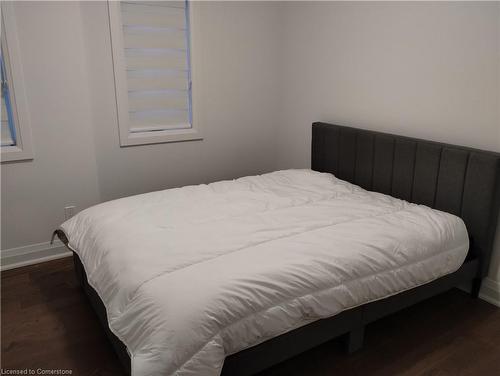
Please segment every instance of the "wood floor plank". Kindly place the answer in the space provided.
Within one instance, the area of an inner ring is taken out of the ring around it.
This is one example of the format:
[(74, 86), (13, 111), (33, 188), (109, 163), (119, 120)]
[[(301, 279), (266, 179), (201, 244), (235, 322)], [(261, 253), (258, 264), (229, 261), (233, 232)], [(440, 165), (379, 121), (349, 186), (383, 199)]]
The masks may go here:
[[(371, 324), (366, 329), (365, 345), (359, 352), (349, 355), (343, 351), (340, 339), (336, 339), (265, 371), (259, 376), (282, 376), (305, 375), (318, 376), (337, 375), (362, 376), (419, 375), (446, 376), (469, 375), (500, 376), (500, 309), (484, 301), (471, 299), (469, 295), (459, 290), (453, 290)], [(1, 333), (2, 369), (24, 368), (71, 369), (73, 375), (92, 376), (119, 376), (124, 375), (118, 360), (84, 294), (79, 287), (75, 277), (71, 257), (1, 273)]]

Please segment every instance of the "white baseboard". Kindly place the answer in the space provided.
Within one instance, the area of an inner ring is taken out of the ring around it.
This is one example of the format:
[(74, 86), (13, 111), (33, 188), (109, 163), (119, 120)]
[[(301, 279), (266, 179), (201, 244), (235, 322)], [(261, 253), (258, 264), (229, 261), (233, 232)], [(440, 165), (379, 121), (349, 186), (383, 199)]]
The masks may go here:
[(488, 277), (483, 280), (481, 290), (479, 296), (482, 299), (490, 303), (500, 307), (500, 282), (494, 280)]
[(26, 246), (8, 249), (0, 251), (1, 256), (0, 259), (2, 271), (53, 260), (65, 257), (71, 256), (72, 253), (65, 247), (63, 243), (56, 239), (52, 245), (48, 242), (34, 244)]

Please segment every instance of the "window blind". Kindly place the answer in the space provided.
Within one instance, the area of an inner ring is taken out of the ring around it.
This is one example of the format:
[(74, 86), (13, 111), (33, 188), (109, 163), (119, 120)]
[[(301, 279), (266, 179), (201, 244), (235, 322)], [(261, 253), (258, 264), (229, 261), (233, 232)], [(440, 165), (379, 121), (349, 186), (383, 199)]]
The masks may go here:
[(9, 85), (7, 79), (6, 71), (4, 61), (3, 48), (0, 54), (1, 83), (1, 111), (0, 115), (1, 119), (1, 125), (0, 129), (1, 135), (1, 146), (12, 146), (16, 145), (15, 136), (15, 129), (13, 121), (11, 104), (10, 100)]
[(128, 95), (129, 127), (130, 133), (191, 128), (191, 90), (189, 48), (189, 27), (188, 6), (187, 2), (175, 1), (122, 1), (120, 5), (123, 33), (124, 60), (126, 72)]

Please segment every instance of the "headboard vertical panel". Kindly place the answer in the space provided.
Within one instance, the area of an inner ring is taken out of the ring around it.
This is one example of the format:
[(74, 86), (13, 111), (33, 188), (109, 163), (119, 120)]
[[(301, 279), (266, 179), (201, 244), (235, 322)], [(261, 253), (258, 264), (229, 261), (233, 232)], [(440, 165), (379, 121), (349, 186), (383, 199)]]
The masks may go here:
[(422, 143), (418, 143), (417, 145), (414, 176), (413, 182), (412, 199), (409, 201), (420, 203), (429, 207), (433, 207), (435, 200), (439, 170), (439, 165), (441, 157), (442, 148), (437, 145)]
[(338, 174), (339, 168), (339, 144), (340, 134), (339, 128), (325, 128), (323, 136), (323, 144), (324, 148), (323, 153), (324, 162), (322, 166), (325, 172), (329, 172), (334, 174)]
[(323, 145), (324, 141), (324, 135), (320, 132), (320, 128), (321, 127), (317, 126), (312, 128), (312, 140), (311, 163), (311, 168), (316, 171), (324, 172), (325, 171), (323, 167), (324, 163), (324, 154), (325, 146)]
[(411, 141), (403, 140), (396, 140), (395, 146), (394, 157), (393, 174), (392, 189), (391, 191), (393, 196), (407, 200), (411, 200), (414, 174), (416, 150), (416, 143)]
[(376, 135), (375, 139), (373, 182), (372, 186), (373, 190), (390, 195), (392, 191), (393, 159), (394, 161), (394, 140), (391, 136), (385, 135)]
[(372, 189), (373, 170), (374, 152), (374, 135), (370, 134), (362, 133), (357, 133), (357, 147), (355, 171), (355, 176), (354, 183), (368, 190)]
[(341, 129), (339, 139), (339, 156), (338, 177), (344, 180), (353, 181), (355, 175), (356, 153), (356, 132), (351, 129)]
[(312, 168), (317, 171), (334, 173), (339, 178), (358, 184), (364, 188), (401, 198), (461, 216), (466, 224), (471, 242), (471, 248), (468, 257), (478, 257), (480, 266), (478, 277), (484, 277), (488, 270), (500, 206), (500, 154), (458, 146), (323, 123), (314, 123), (312, 141)]
[(456, 149), (444, 148), (441, 154), (441, 157), (436, 197), (434, 208), (457, 215), (461, 215), (462, 198), (463, 190), (469, 155), (468, 151)]

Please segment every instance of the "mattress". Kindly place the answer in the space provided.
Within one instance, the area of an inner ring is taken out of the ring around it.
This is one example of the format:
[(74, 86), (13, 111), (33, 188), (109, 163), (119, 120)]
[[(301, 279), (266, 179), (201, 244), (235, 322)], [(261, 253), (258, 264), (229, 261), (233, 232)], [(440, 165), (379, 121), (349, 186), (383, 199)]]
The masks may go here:
[(106, 308), (110, 329), (126, 345), (131, 356), (131, 367), (133, 376), (170, 375), (219, 375), (226, 356), (322, 318), (330, 317), (344, 310), (416, 287), (457, 270), (465, 259), (469, 244), (466, 228), (462, 220), (453, 215), (366, 190), (328, 174), (305, 170), (286, 170), (233, 180), (148, 193), (107, 202), (82, 211), (61, 226), (69, 241), (69, 247), (78, 254), (83, 264), (90, 284), (98, 293)]

